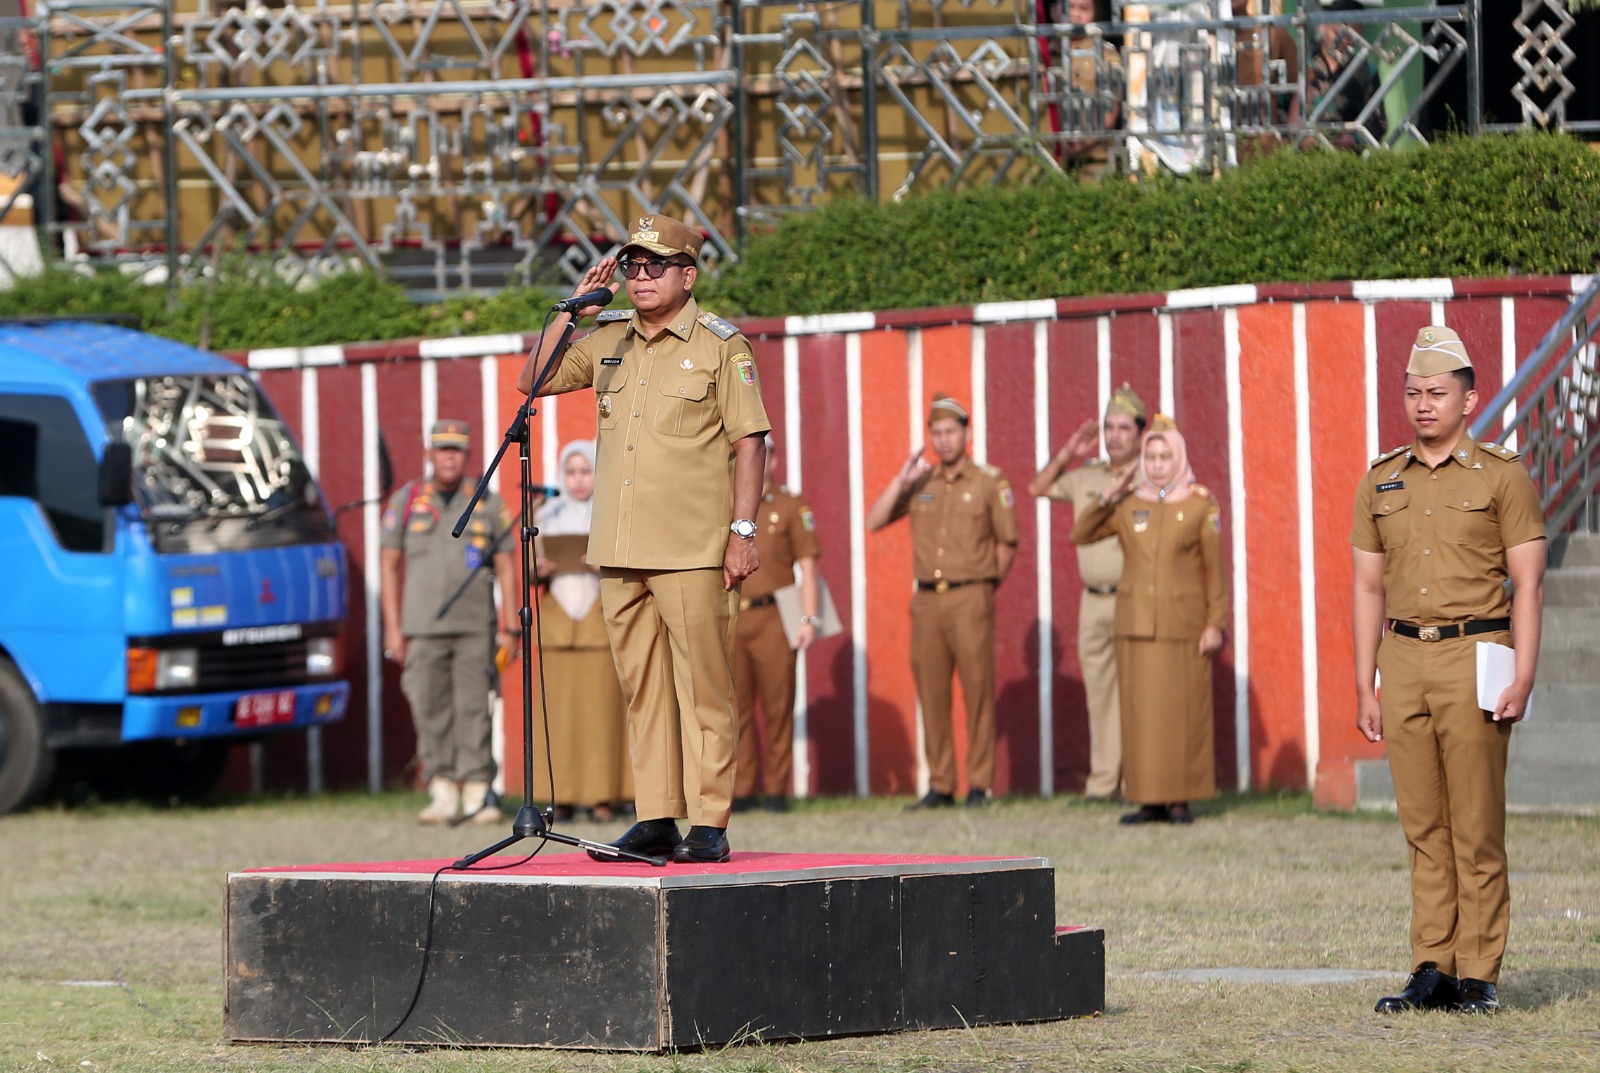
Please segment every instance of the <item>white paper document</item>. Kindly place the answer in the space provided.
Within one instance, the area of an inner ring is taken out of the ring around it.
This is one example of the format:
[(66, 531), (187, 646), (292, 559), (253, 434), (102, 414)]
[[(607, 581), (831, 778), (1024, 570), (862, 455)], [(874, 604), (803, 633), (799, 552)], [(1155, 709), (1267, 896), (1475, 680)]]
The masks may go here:
[[(1476, 647), (1477, 691), (1480, 709), (1493, 713), (1504, 690), (1512, 684), (1515, 678), (1515, 649), (1495, 642), (1478, 642)], [(1530, 696), (1522, 718), (1524, 722), (1531, 717), (1532, 696)]]

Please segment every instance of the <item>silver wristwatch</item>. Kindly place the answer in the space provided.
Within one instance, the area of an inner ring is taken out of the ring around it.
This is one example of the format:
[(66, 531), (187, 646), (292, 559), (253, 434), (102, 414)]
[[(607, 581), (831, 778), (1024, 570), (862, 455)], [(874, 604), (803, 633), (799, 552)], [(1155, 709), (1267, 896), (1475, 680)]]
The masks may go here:
[(751, 539), (757, 534), (757, 524), (751, 519), (739, 519), (731, 522), (730, 529), (733, 534), (744, 539)]

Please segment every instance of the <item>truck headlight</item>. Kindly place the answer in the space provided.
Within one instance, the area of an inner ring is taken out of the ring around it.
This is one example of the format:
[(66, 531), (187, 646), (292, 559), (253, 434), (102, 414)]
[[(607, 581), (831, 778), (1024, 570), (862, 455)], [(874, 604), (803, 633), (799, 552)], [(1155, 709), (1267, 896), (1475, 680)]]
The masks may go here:
[(130, 648), (127, 654), (127, 687), (129, 693), (176, 692), (192, 692), (197, 688), (198, 679), (199, 651), (194, 648), (162, 649)]
[(318, 637), (309, 639), (306, 650), (306, 675), (311, 678), (333, 677), (340, 672), (340, 647), (337, 637)]

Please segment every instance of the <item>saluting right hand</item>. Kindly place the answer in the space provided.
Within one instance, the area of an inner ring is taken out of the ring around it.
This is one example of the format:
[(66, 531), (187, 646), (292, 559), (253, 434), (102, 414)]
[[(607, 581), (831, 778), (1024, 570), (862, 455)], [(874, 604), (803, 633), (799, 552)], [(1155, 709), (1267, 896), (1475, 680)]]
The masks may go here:
[(909, 486), (930, 470), (930, 465), (922, 458), (927, 447), (921, 444), (912, 453), (895, 478), (902, 488)]
[(1068, 463), (1089, 458), (1096, 454), (1099, 446), (1099, 424), (1097, 419), (1089, 418), (1076, 429), (1061, 450), (1064, 463)]
[[(614, 296), (621, 286), (621, 282), (611, 282), (618, 271), (618, 257), (608, 255), (586, 271), (573, 293), (572, 297), (580, 296), (608, 286)], [(592, 316), (601, 311), (604, 307), (599, 305), (592, 305), (579, 310), (575, 315), (576, 319)]]

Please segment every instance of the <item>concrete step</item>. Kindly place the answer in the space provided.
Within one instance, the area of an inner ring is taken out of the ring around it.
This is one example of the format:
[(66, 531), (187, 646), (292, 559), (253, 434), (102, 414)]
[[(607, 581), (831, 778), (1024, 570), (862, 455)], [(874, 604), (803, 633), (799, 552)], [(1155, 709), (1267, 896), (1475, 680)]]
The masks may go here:
[(1507, 768), (1541, 767), (1581, 769), (1587, 771), (1596, 798), (1600, 801), (1600, 780), (1594, 776), (1600, 769), (1600, 738), (1595, 724), (1563, 723), (1548, 723), (1541, 720), (1542, 713), (1535, 709), (1533, 720), (1515, 729), (1512, 735)]
[(1600, 614), (1600, 566), (1564, 566), (1556, 570), (1548, 571), (1545, 580), (1545, 602), (1547, 607), (1583, 607)]
[(1588, 533), (1573, 533), (1562, 536), (1551, 542), (1549, 553), (1549, 562), (1551, 567), (1600, 567), (1600, 534)]
[[(1595, 778), (1595, 768), (1574, 765), (1525, 762), (1514, 762), (1508, 765), (1506, 784), (1508, 810), (1515, 811), (1544, 811), (1594, 813), (1600, 812), (1600, 781)], [(1382, 759), (1356, 762), (1357, 808), (1393, 811), (1395, 807), (1393, 790), (1388, 763)]]
[(1563, 684), (1586, 685), (1594, 692), (1596, 705), (1600, 705), (1600, 647), (1571, 648), (1552, 641), (1547, 633), (1542, 638), (1536, 681), (1540, 684)]
[(1531, 698), (1532, 708), (1532, 721), (1541, 724), (1569, 724), (1585, 726), (1600, 739), (1600, 686), (1587, 683), (1553, 682), (1536, 680)]
[(1541, 630), (1541, 656), (1546, 651), (1557, 648), (1587, 650), (1600, 650), (1600, 607), (1551, 606), (1547, 603), (1542, 617)]

